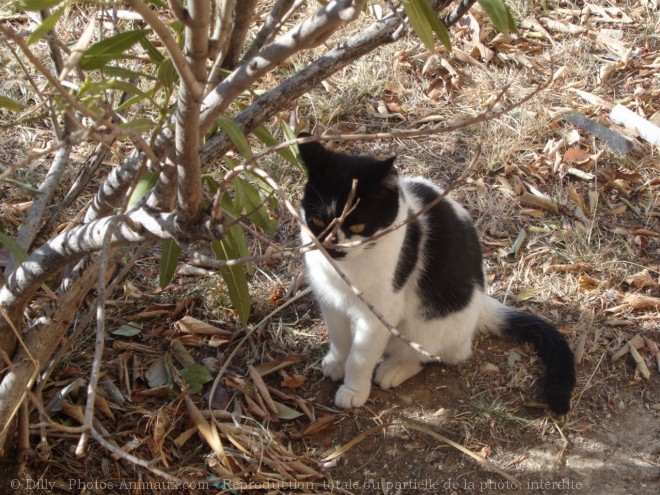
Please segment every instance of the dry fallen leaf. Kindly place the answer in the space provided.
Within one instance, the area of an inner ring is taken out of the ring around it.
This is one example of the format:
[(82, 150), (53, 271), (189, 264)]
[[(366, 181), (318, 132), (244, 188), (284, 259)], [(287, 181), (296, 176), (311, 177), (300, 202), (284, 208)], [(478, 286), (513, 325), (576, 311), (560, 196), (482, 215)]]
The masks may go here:
[(563, 159), (565, 163), (569, 164), (582, 165), (588, 163), (591, 157), (588, 152), (580, 148), (576, 147), (570, 147), (564, 154)]
[(646, 287), (657, 287), (659, 284), (655, 281), (651, 275), (650, 271), (648, 269), (644, 269), (644, 270), (628, 277), (623, 281), (633, 286), (638, 289), (642, 289)]
[(287, 375), (283, 377), (281, 384), (283, 386), (292, 389), (300, 388), (305, 382), (307, 378), (306, 376), (297, 374), (291, 375)]

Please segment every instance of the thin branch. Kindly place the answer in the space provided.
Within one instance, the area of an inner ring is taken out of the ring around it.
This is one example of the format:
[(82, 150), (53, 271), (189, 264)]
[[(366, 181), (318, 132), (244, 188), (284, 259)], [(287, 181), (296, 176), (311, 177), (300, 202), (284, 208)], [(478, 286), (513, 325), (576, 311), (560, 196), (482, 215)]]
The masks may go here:
[(243, 57), (243, 61), (252, 58), (257, 52), (263, 48), (266, 43), (281, 27), (283, 18), (291, 8), (295, 0), (277, 0), (273, 6), (271, 11), (268, 15), (264, 24), (255, 37), (255, 38)]
[(169, 28), (163, 23), (158, 15), (153, 11), (141, 0), (126, 0), (126, 3), (135, 9), (143, 18), (148, 25), (154, 30), (165, 47), (172, 60), (174, 66), (182, 81), (193, 93), (197, 97), (201, 97), (203, 89), (189, 66), (183, 53), (177, 44)]
[(101, 251), (99, 257), (99, 272), (97, 286), (96, 323), (97, 321), (95, 350), (87, 390), (87, 397), (83, 422), (82, 426), (83, 430), (75, 452), (76, 456), (81, 456), (85, 449), (88, 433), (93, 428), (94, 408), (96, 393), (101, 366), (103, 358), (103, 353), (105, 338), (105, 313), (108, 259), (110, 255), (110, 250), (111, 240), (114, 236), (116, 231), (118, 220), (127, 220), (120, 216), (114, 216), (105, 233), (103, 238)]
[(176, 20), (185, 26), (188, 26), (190, 23), (190, 16), (187, 10), (182, 5), (178, 0), (168, 0), (168, 4), (172, 13)]
[(460, 1), (452, 11), (452, 12), (443, 18), (442, 21), (448, 28), (457, 22), (467, 13), (477, 0), (460, 0)]
[(233, 69), (239, 61), (241, 52), (253, 18), (258, 0), (243, 0), (235, 4), (234, 11), (234, 17), (233, 28), (229, 42), (227, 53), (224, 60), (223, 67), (229, 69)]
[(232, 19), (235, 0), (222, 0), (220, 8), (217, 14), (216, 26), (215, 26), (211, 41), (213, 50), (215, 53), (213, 65), (209, 74), (208, 80), (205, 91), (205, 97), (212, 89), (219, 82), (222, 66), (227, 53), (232, 31)]
[(92, 437), (102, 446), (113, 454), (134, 464), (146, 468), (161, 479), (167, 480), (171, 482), (183, 485), (184, 481), (168, 473), (154, 467), (152, 465), (162, 461), (155, 459), (151, 461), (146, 461), (124, 451), (106, 440), (96, 429), (92, 429)]

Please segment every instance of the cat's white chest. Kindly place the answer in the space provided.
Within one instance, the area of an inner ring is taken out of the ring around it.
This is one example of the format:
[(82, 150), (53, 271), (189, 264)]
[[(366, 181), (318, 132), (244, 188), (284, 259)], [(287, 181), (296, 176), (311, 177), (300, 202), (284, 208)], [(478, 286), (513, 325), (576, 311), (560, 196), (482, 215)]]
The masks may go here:
[[(356, 291), (382, 311), (386, 310), (398, 296), (394, 291), (393, 283), (394, 271), (401, 241), (400, 235), (396, 232), (379, 240), (376, 244), (369, 247), (363, 246), (357, 248), (342, 259), (333, 260), (342, 273), (341, 277), (323, 252), (316, 250), (305, 253), (308, 278), (317, 298), (347, 314), (360, 313), (366, 309), (355, 293)], [(304, 232), (302, 236), (304, 243), (310, 239)]]

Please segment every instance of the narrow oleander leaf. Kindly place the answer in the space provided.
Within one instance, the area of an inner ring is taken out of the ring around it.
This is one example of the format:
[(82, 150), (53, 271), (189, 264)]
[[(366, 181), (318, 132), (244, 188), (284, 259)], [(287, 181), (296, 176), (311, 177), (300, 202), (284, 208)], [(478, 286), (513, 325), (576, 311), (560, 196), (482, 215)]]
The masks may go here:
[(451, 52), (451, 42), (449, 33), (446, 27), (431, 7), (427, 0), (411, 0), (416, 3), (417, 9), (429, 24), (431, 28), (436, 34), (447, 50)]
[(151, 88), (145, 92), (134, 96), (129, 98), (123, 103), (116, 108), (115, 111), (120, 112), (145, 99), (146, 96), (149, 100), (153, 102), (153, 98), (158, 88)]
[(99, 69), (106, 65), (111, 61), (116, 59), (127, 58), (123, 53), (140, 41), (146, 39), (146, 35), (152, 31), (148, 29), (125, 31), (104, 39), (87, 48), (82, 55), (79, 64), (83, 70), (88, 70)]
[(166, 239), (162, 241), (161, 250), (159, 284), (160, 288), (165, 288), (171, 281), (176, 270), (181, 252), (181, 248), (176, 243), (176, 242), (170, 239)]
[(176, 83), (178, 82), (179, 76), (174, 66), (173, 62), (171, 58), (167, 58), (159, 64), (157, 72), (157, 79), (162, 83), (164, 87), (171, 91)]
[(27, 254), (25, 250), (11, 237), (6, 234), (0, 228), (0, 245), (4, 245), (18, 262), (23, 262), (27, 258)]
[(51, 32), (55, 26), (57, 22), (61, 17), (65, 10), (65, 8), (61, 7), (54, 13), (42, 21), (42, 22), (33, 32), (30, 36), (27, 41), (28, 45), (32, 44), (39, 40), (43, 38)]
[(429, 22), (423, 14), (419, 6), (419, 2), (425, 0), (402, 0), (402, 4), (410, 22), (410, 24), (414, 31), (428, 50), (435, 51), (435, 46), (433, 36), (433, 31)]
[(8, 183), (33, 195), (37, 195), (42, 194), (41, 191), (30, 184), (22, 181), (17, 180), (13, 178), (3, 178), (0, 182), (4, 182)]
[(20, 111), (29, 107), (22, 103), (5, 96), (0, 95), (0, 108), (4, 108), (11, 111)]
[(13, 4), (16, 10), (31, 11), (38, 11), (48, 9), (52, 7), (56, 6), (65, 0), (15, 0)]
[(503, 0), (478, 0), (480, 5), (486, 13), (493, 23), (497, 30), (505, 34), (512, 32), (516, 33), (517, 31), (516, 24), (508, 7)]
[(239, 152), (246, 158), (252, 157), (252, 151), (248, 141), (244, 134), (232, 119), (221, 115), (217, 120), (219, 126), (228, 136)]
[(158, 65), (161, 64), (165, 60), (165, 56), (161, 53), (155, 45), (145, 37), (139, 40), (140, 43), (147, 53), (148, 56), (151, 61)]
[[(261, 125), (252, 132), (255, 137), (268, 147), (271, 147), (279, 144), (278, 142), (264, 125)], [(293, 152), (291, 148), (286, 148), (276, 151), (279, 155), (290, 163), (297, 166), (299, 165), (299, 163), (294, 152)]]
[(269, 234), (274, 233), (277, 229), (277, 223), (269, 214), (258, 191), (247, 181), (239, 178), (234, 181), (234, 185), (236, 190), (238, 204), (249, 216), (253, 223)]
[(158, 180), (159, 176), (158, 172), (146, 172), (143, 176), (138, 182), (129, 199), (127, 209), (129, 210), (141, 201), (146, 195), (149, 192), (154, 188)]
[(138, 118), (133, 120), (122, 123), (117, 127), (127, 129), (131, 129), (138, 132), (145, 132), (150, 130), (157, 124), (149, 118)]
[[(220, 268), (221, 274), (227, 286), (228, 293), (233, 307), (238, 312), (240, 324), (246, 324), (250, 315), (250, 298), (248, 282), (243, 267), (239, 265)], [(229, 229), (225, 238), (220, 241), (212, 241), (211, 246), (217, 258), (225, 261), (239, 258), (238, 249), (235, 242), (233, 232), (234, 227)]]

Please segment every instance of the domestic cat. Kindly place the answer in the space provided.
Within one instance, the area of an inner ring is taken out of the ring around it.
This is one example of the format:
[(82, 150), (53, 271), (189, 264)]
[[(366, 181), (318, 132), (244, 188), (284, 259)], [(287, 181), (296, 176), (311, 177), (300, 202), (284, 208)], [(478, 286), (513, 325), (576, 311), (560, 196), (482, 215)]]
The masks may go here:
[[(403, 334), (446, 363), (455, 364), (470, 358), (473, 336), (479, 332), (490, 333), (532, 343), (546, 365), (544, 388), (549, 408), (556, 413), (566, 413), (570, 406), (571, 392), (576, 383), (573, 355), (565, 338), (551, 324), (540, 318), (505, 306), (487, 295), (481, 250), (477, 233), (466, 210), (448, 197), (403, 227), (372, 240), (373, 235), (408, 218), (440, 195), (442, 191), (428, 180), (418, 177), (399, 177), (392, 158), (381, 160), (368, 156), (354, 156), (330, 150), (317, 141), (298, 145), (308, 177), (301, 204), (303, 217), (309, 230), (322, 241), (329, 233), (333, 237), (328, 253), (350, 281), (385, 319)], [(336, 381), (344, 380), (335, 397), (336, 405), (343, 408), (360, 407), (368, 399), (375, 369), (375, 382), (384, 389), (395, 387), (419, 372), (428, 359), (392, 334), (341, 278), (320, 249), (304, 253), (309, 283), (320, 305), (330, 340), (330, 348), (322, 363), (323, 374)], [(338, 228), (337, 223), (352, 193), (353, 208)], [(312, 240), (304, 227), (301, 233), (303, 244)], [(367, 241), (354, 247), (340, 247), (358, 240)], [(300, 137), (311, 136), (301, 132)]]

